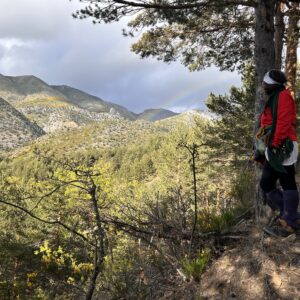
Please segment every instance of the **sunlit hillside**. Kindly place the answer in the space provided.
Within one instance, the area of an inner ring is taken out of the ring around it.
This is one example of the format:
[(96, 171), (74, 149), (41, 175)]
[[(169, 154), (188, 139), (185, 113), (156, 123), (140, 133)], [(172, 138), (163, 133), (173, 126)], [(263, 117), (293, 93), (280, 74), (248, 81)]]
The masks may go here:
[(27, 97), (16, 106), (19, 110), (31, 120), (38, 124), (48, 133), (55, 132), (72, 128), (75, 128), (96, 122), (113, 119), (122, 119), (122, 117), (117, 114), (101, 113), (92, 112), (81, 108), (68, 102), (64, 99), (53, 97), (44, 97), (39, 95)]

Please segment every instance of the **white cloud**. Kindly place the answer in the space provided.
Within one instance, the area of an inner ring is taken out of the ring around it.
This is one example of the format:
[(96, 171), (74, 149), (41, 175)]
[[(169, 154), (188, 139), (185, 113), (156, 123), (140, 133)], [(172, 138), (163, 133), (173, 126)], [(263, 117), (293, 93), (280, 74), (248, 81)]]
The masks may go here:
[(10, 38), (33, 39), (41, 39), (43, 40), (51, 38), (55, 38), (62, 33), (62, 26), (64, 26), (63, 30), (70, 26), (72, 20), (71, 16), (71, 12), (80, 7), (77, 1), (70, 2), (67, 0), (1, 0), (0, 21), (0, 38)]
[(209, 92), (224, 93), (232, 84), (239, 84), (240, 80), (238, 74), (227, 72), (220, 72), (215, 68), (211, 68), (205, 71), (192, 73), (178, 63), (168, 64), (151, 59), (142, 60), (130, 51), (130, 44), (134, 41), (121, 36), (121, 28), (126, 27), (126, 19), (120, 23), (92, 25), (91, 20), (74, 20), (71, 15), (80, 6), (79, 1), (57, 0), (1, 0), (0, 11), (0, 73), (7, 75), (15, 75), (32, 74), (51, 84), (67, 84), (98, 96), (103, 99), (117, 103), (137, 112), (147, 108), (156, 107), (170, 108), (177, 107), (203, 107), (203, 103)]

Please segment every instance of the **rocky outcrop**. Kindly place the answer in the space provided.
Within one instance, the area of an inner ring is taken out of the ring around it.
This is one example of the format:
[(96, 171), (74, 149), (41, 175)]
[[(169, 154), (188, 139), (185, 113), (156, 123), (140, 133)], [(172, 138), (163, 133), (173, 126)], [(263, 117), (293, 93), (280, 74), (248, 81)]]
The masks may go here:
[(18, 147), (39, 137), (46, 133), (36, 124), (32, 122), (7, 102), (4, 99), (0, 98), (0, 139), (1, 141), (0, 146), (0, 150), (3, 151)]

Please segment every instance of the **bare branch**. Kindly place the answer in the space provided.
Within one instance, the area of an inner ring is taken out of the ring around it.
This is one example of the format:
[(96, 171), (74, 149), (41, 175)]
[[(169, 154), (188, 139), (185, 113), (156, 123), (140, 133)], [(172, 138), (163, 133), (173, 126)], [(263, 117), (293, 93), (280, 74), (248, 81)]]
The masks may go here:
[[(127, 6), (144, 8), (149, 9), (185, 9), (205, 7), (218, 7), (238, 5), (253, 7), (257, 4), (255, 0), (227, 0), (221, 1), (215, 0), (211, 0), (192, 3), (187, 2), (185, 3), (179, 4), (174, 1), (169, 4), (163, 3), (164, 4), (159, 4), (152, 2), (147, 3), (144, 1), (137, 1), (117, 0), (113, 0), (111, 1), (117, 4), (123, 4)], [(81, 2), (96, 3), (96, 4), (101, 3), (101, 1), (97, 0), (85, 0)]]
[(86, 242), (94, 247), (96, 246), (95, 244), (91, 242), (82, 234), (73, 229), (67, 225), (57, 220), (46, 220), (39, 217), (34, 214), (30, 211), (16, 204), (0, 199), (0, 203), (16, 208), (24, 212), (28, 215), (37, 220), (44, 223), (52, 225), (59, 225), (61, 226), (70, 232), (71, 232), (78, 236)]
[[(183, 232), (177, 233), (179, 232), (172, 233), (156, 232), (150, 231), (146, 229), (137, 227), (131, 224), (123, 222), (123, 221), (116, 219), (102, 219), (102, 222), (106, 224), (111, 224), (115, 226), (118, 229), (128, 233), (129, 234), (137, 233), (155, 237), (163, 239), (177, 239), (190, 240), (191, 234), (191, 232)], [(199, 239), (204, 238), (211, 236), (217, 235), (217, 231), (213, 231), (211, 232), (201, 233), (194, 236), (194, 237)]]

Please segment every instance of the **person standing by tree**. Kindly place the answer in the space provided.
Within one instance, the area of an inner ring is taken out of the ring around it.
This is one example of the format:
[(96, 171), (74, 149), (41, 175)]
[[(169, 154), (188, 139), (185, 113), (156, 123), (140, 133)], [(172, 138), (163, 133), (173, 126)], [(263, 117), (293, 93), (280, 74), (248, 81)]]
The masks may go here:
[[(271, 70), (264, 75), (263, 82), (263, 86), (267, 99), (264, 110), (261, 116), (260, 131), (265, 132), (265, 140), (266, 146), (265, 155), (266, 159), (260, 183), (260, 185), (264, 193), (267, 204), (274, 210), (279, 210), (278, 225), (270, 227), (265, 227), (264, 231), (272, 235), (287, 236), (297, 231), (300, 227), (300, 215), (298, 212), (299, 196), (295, 179), (295, 165), (298, 155), (298, 146), (296, 132), (296, 105), (288, 89), (284, 88), (287, 81), (285, 74), (281, 71), (277, 70)], [(277, 181), (278, 179), (282, 189), (277, 188)]]

